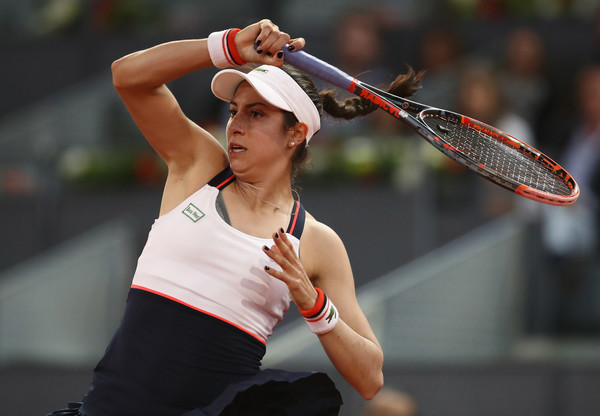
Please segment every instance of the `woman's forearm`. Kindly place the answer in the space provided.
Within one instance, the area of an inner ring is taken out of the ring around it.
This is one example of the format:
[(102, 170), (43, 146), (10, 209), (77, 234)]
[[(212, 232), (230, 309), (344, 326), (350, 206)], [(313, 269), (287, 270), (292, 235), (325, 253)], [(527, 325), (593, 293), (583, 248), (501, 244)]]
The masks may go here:
[(155, 88), (196, 70), (213, 66), (207, 47), (207, 39), (198, 39), (196, 40), (184, 40), (165, 43), (127, 55), (112, 63), (113, 83), (117, 89), (124, 88)]
[(358, 334), (344, 322), (340, 320), (334, 330), (319, 336), (321, 343), (329, 358), (339, 372), (365, 399), (369, 400), (383, 387), (383, 353), (380, 346), (368, 339)]

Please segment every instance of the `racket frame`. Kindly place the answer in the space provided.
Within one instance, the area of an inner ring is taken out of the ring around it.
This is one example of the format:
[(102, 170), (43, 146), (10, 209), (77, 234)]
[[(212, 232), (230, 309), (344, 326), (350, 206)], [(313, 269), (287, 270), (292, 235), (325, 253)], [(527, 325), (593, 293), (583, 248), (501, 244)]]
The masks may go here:
[[(389, 114), (403, 121), (415, 132), (448, 157), (494, 183), (524, 197), (543, 203), (562, 206), (571, 205), (579, 197), (579, 188), (576, 182), (567, 171), (556, 162), (538, 150), (518, 139), (492, 126), (453, 112), (429, 106), (394, 95), (365, 83), (349, 75), (335, 67), (303, 51), (290, 52), (284, 48), (286, 62), (309, 74), (350, 92), (371, 102)], [(466, 125), (479, 131), (483, 134), (513, 148), (549, 171), (563, 182), (571, 191), (571, 195), (558, 195), (530, 187), (504, 175), (482, 164), (465, 154), (437, 135), (423, 120), (432, 113), (442, 114), (446, 117), (452, 117), (457, 124)]]

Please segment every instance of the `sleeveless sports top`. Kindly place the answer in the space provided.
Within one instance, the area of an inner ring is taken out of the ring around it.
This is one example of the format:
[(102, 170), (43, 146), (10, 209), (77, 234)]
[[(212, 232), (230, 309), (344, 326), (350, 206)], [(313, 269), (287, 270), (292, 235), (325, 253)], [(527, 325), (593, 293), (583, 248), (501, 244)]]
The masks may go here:
[[(260, 364), (265, 352), (265, 342), (289, 305), (291, 297), (285, 284), (267, 274), (263, 266), (277, 267), (262, 251), (262, 245), (271, 244), (271, 240), (249, 236), (230, 226), (218, 215), (215, 204), (219, 191), (236, 179), (231, 169), (226, 169), (173, 210), (157, 219), (150, 231), (148, 241), (140, 257), (121, 323), (102, 358), (95, 368), (92, 382), (80, 410), (81, 414), (89, 416), (178, 416), (192, 409), (208, 406), (232, 383), (242, 382), (260, 374)], [(306, 214), (300, 203), (296, 201), (287, 231), (297, 253)]]
[[(227, 168), (206, 185), (189, 197), (174, 209), (158, 218), (153, 225), (145, 247), (139, 259), (131, 288), (145, 290), (172, 300), (222, 320), (246, 332), (264, 343), (289, 307), (291, 300), (287, 285), (264, 272), (264, 266), (280, 267), (263, 253), (262, 246), (272, 244), (272, 240), (255, 237), (244, 233), (227, 224), (216, 211), (216, 199), (221, 189), (233, 182), (236, 178), (231, 169)], [(289, 238), (298, 255), (300, 238), (304, 227), (305, 212), (299, 201), (295, 201), (287, 231)]]

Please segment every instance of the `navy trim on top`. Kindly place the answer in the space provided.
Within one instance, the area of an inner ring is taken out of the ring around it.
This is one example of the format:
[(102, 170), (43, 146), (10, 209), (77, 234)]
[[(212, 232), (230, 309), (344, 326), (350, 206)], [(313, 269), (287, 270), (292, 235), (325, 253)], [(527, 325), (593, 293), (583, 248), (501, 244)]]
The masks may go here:
[(305, 218), (306, 214), (303, 205), (299, 201), (295, 201), (291, 216), (290, 222), (286, 231), (288, 233), (294, 236), (299, 239), (302, 234), (305, 222)]
[(228, 166), (207, 183), (209, 185), (215, 187), (220, 190), (224, 189), (227, 186), (235, 180), (235, 175), (231, 168)]

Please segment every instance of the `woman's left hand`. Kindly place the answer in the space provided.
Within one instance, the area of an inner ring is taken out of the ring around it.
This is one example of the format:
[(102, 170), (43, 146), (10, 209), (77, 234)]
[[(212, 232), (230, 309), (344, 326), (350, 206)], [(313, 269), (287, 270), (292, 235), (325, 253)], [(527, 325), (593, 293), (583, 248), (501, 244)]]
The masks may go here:
[(265, 271), (270, 275), (282, 281), (287, 285), (293, 300), (299, 309), (307, 310), (312, 308), (316, 303), (318, 295), (291, 243), (283, 229), (281, 229), (272, 236), (274, 243), (271, 247), (263, 246), (263, 251), (274, 261), (281, 267), (282, 271), (276, 270), (267, 266), (265, 267)]
[(266, 64), (277, 66), (281, 66), (284, 62), (282, 49), (287, 45), (291, 46), (293, 50), (299, 50), (303, 48), (305, 44), (304, 38), (298, 38), (292, 39), (289, 35), (268, 19), (267, 18), (248, 26), (235, 35), (235, 41), (236, 47), (241, 57), (244, 61), (249, 63)]
[(304, 230), (303, 236), (306, 246), (302, 263), (296, 253), (287, 234), (281, 229), (273, 235), (274, 245), (262, 248), (266, 255), (281, 267), (281, 271), (270, 268), (264, 270), (271, 276), (282, 281), (286, 284), (295, 303), (302, 310), (310, 310), (316, 305), (317, 293), (306, 271), (304, 264), (317, 276), (320, 289), (327, 293), (328, 299), (335, 303), (340, 318), (334, 330), (318, 337), (327, 355), (343, 377), (366, 399), (371, 399), (383, 385), (383, 352), (356, 298), (352, 273), (349, 260), (341, 239), (330, 228), (311, 220), (311, 228)]

